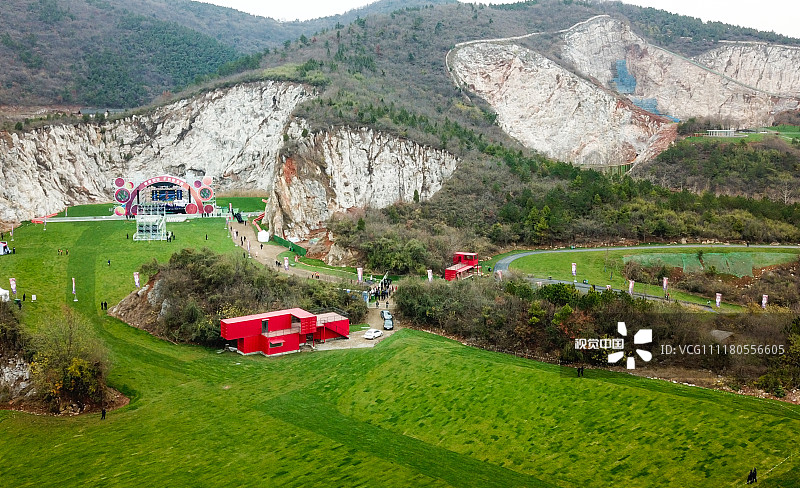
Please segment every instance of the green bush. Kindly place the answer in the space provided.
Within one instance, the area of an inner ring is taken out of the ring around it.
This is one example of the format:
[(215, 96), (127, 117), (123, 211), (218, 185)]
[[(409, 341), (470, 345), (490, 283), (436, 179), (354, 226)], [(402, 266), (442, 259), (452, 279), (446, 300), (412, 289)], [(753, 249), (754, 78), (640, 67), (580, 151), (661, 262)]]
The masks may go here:
[[(156, 326), (154, 332), (173, 341), (198, 343), (209, 346), (217, 346), (225, 343), (220, 334), (220, 320), (234, 316), (261, 313), (277, 309), (298, 307), (310, 310), (325, 308), (337, 308), (343, 310), (353, 323), (361, 322), (366, 315), (366, 305), (360, 297), (346, 292), (336, 285), (316, 280), (305, 280), (277, 273), (271, 269), (258, 266), (252, 261), (239, 257), (218, 255), (207, 249), (200, 250), (185, 249), (172, 255), (168, 263), (159, 265), (156, 279), (166, 302), (165, 313)], [(154, 263), (149, 263), (146, 267), (151, 270)]]
[(66, 405), (77, 404), (81, 410), (87, 405), (100, 404), (105, 400), (105, 388), (108, 365), (105, 349), (97, 342), (88, 321), (68, 307), (64, 307), (60, 315), (51, 317), (43, 324), (37, 328), (33, 338), (35, 352), (31, 366), (32, 379), (40, 399), (49, 405), (52, 411), (58, 412)]

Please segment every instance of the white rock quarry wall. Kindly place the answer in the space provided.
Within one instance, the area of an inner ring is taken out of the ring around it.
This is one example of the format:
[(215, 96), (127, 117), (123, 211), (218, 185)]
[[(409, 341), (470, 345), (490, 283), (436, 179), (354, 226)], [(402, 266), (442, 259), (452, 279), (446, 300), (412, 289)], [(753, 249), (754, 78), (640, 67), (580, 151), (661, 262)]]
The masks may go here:
[(718, 48), (705, 53), (695, 58), (700, 63), (714, 70), (743, 83), (767, 92), (788, 97), (796, 97), (800, 92), (800, 48), (796, 47), (749, 42), (731, 42), (721, 41)]
[[(163, 174), (189, 178), (211, 175), (218, 190), (257, 189), (273, 196), (267, 209), (272, 217), (272, 232), (304, 239), (311, 230), (321, 227), (334, 212), (360, 207), (380, 208), (398, 201), (412, 201), (415, 189), (423, 199), (431, 196), (454, 171), (458, 160), (450, 154), (366, 129), (325, 131), (303, 139), (304, 120), (292, 123), (292, 113), (298, 104), (313, 97), (312, 89), (292, 83), (262, 82), (216, 90), (159, 108), (149, 115), (134, 116), (100, 125), (55, 126), (22, 134), (0, 133), (0, 222), (18, 222), (62, 210), (67, 205), (111, 200), (113, 179), (120, 176), (137, 181)], [(284, 134), (290, 134), (290, 142), (284, 150)]]
[(110, 200), (113, 177), (121, 176), (136, 180), (163, 174), (185, 177), (211, 175), (218, 189), (259, 189), (272, 192), (277, 154), (283, 144), (283, 134), (297, 105), (313, 96), (309, 88), (292, 83), (260, 82), (212, 91), (156, 109), (152, 114), (130, 117), (101, 125), (83, 124), (72, 126), (55, 126), (24, 133), (0, 133), (0, 222), (17, 222), (59, 211), (68, 205)]
[(528, 147), (536, 149), (553, 158), (585, 165), (613, 165), (633, 163), (649, 159), (666, 147), (675, 138), (675, 126), (666, 119), (645, 112), (613, 93), (579, 77), (534, 51), (513, 44), (493, 43), (473, 43), (455, 48), (449, 55), (450, 66), (457, 80), (488, 101), (498, 113), (498, 123), (510, 135)]
[(313, 231), (324, 227), (332, 214), (358, 208), (382, 208), (397, 202), (411, 202), (416, 190), (422, 200), (431, 197), (456, 170), (459, 160), (449, 153), (365, 128), (353, 129), (341, 128), (315, 133), (304, 139), (300, 138), (304, 122), (300, 121), (290, 132), (292, 139), (299, 140), (298, 146), (283, 158), (278, 172), (273, 196), (267, 205), (266, 213), (273, 229), (284, 229), (284, 237), (291, 239), (303, 239)]
[[(659, 112), (683, 119), (691, 117), (711, 117), (728, 121), (735, 126), (757, 126), (771, 123), (775, 112), (797, 108), (800, 83), (800, 51), (790, 48), (762, 46), (727, 46), (694, 60), (687, 59), (652, 45), (632, 32), (628, 25), (607, 16), (599, 16), (589, 21), (578, 24), (564, 33), (563, 58), (574, 66), (583, 75), (597, 79), (601, 85), (612, 88), (617, 60), (625, 59), (628, 71), (636, 78), (635, 92), (628, 97), (651, 98), (657, 99)], [(775, 97), (776, 92), (789, 94), (789, 97)], [(710, 69), (699, 63), (712, 63)]]

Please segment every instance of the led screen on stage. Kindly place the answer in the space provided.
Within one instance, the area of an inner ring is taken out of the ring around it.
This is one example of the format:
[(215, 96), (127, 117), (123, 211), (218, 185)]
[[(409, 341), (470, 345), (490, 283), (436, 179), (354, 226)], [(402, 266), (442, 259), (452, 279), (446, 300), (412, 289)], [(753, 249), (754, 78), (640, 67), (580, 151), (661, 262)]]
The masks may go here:
[(184, 191), (180, 189), (158, 189), (156, 190), (152, 190), (151, 194), (152, 196), (152, 201), (163, 201), (167, 202), (179, 200), (183, 200), (182, 192)]

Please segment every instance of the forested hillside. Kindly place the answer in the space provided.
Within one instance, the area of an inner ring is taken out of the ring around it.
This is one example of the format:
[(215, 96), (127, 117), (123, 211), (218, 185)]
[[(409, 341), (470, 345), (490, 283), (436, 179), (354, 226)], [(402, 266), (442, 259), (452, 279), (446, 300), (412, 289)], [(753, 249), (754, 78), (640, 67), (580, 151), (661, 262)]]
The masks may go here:
[[(184, 0), (6, 0), (0, 7), (0, 60), (7, 69), (0, 71), (0, 105), (33, 105), (70, 104), (106, 107), (133, 107), (146, 104), (166, 91), (175, 91), (211, 75), (258, 67), (258, 57), (241, 59), (237, 64), (222, 66), (246, 55), (251, 55), (339, 22), (349, 22), (358, 16), (397, 8), (398, 1), (388, 0), (343, 15), (306, 22), (282, 22), (208, 4)], [(442, 3), (442, 0), (433, 0), (425, 3)], [(412, 5), (423, 2), (403, 2)]]
[(237, 57), (236, 50), (207, 35), (180, 25), (112, 6), (110, 2), (99, 1), (29, 0), (9, 0), (2, 5), (3, 15), (0, 19), (0, 57), (6, 67), (0, 74), (0, 104), (76, 104), (106, 107), (131, 107), (146, 103), (166, 90), (193, 82), (197, 76), (216, 71), (220, 65)]
[(6, 0), (0, 8), (0, 61), (8, 68), (0, 72), (0, 105), (33, 105), (70, 104), (110, 107), (131, 107), (148, 103), (166, 91), (176, 91), (193, 83), (259, 67), (263, 55), (271, 56), (264, 64), (301, 63), (312, 56), (319, 60), (326, 58), (319, 51), (283, 49), (284, 44), (314, 45), (316, 38), (330, 41), (321, 52), (327, 54), (331, 40), (325, 32), (350, 33), (353, 25), (363, 28), (345, 42), (349, 54), (340, 52), (341, 38), (332, 46), (332, 55), (360, 55), (375, 58), (375, 69), (382, 65), (400, 68), (392, 72), (381, 66), (400, 85), (442, 83), (445, 73), (441, 71), (445, 51), (456, 42), (561, 29), (602, 12), (629, 19), (637, 31), (655, 43), (689, 56), (713, 47), (719, 39), (758, 40), (790, 44), (798, 42), (778, 35), (716, 23), (703, 23), (697, 19), (610, 2), (597, 4), (558, 0), (534, 0), (516, 4), (490, 6), (459, 4), (454, 0), (383, 0), (341, 15), (302, 22), (282, 22), (208, 4), (186, 0)]
[(780, 136), (769, 134), (760, 141), (748, 142), (743, 139), (733, 142), (718, 140), (698, 141), (682, 140), (661, 154), (653, 161), (636, 169), (634, 174), (675, 190), (685, 189), (694, 192), (711, 192), (717, 194), (755, 198), (766, 198), (786, 203), (796, 202), (800, 197), (800, 139), (787, 140)]

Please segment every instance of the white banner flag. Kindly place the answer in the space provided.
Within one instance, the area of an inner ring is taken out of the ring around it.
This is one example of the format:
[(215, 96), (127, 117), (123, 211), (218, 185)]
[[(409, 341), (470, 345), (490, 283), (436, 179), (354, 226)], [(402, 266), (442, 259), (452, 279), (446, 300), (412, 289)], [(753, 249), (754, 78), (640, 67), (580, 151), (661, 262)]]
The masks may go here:
[(572, 275), (575, 276), (576, 276), (576, 269), (577, 265), (576, 263), (572, 263)]
[(663, 288), (664, 292), (667, 292), (668, 288), (668, 279), (667, 277), (663, 277)]
[(288, 257), (284, 257), (284, 266), (285, 270), (289, 271), (289, 259)]
[(720, 308), (721, 304), (721, 293), (716, 293), (716, 307), (719, 308)]
[(12, 242), (14, 240), (13, 235), (14, 237), (14, 228), (12, 224), (11, 231), (11, 238)]
[(768, 299), (768, 295), (764, 294), (763, 296), (762, 294), (762, 308), (766, 308), (767, 303)]
[(72, 294), (75, 295), (76, 295), (76, 288), (75, 283), (75, 279), (73, 276), (72, 281)]
[(133, 274), (135, 285), (138, 289), (140, 286), (139, 272), (134, 272)]
[(433, 281), (433, 273), (431, 269), (428, 269), (427, 271), (428, 281), (431, 282)]
[(360, 284), (363, 280), (363, 267), (358, 267), (357, 269), (357, 273), (358, 281)]
[(9, 279), (10, 283), (10, 286), (13, 294), (16, 295), (17, 291), (16, 290), (16, 280), (15, 278), (11, 278)]
[(629, 280), (629, 285), (628, 290), (630, 295), (631, 294), (632, 296), (634, 289), (634, 280)]

